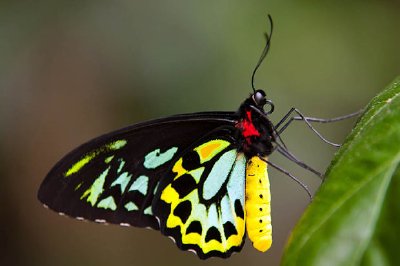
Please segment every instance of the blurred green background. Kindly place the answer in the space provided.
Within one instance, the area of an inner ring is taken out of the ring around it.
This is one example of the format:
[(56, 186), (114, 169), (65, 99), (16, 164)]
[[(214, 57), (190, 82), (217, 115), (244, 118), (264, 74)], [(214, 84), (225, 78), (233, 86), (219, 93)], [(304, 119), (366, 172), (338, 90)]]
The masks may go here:
[[(0, 1), (0, 155), (1, 229), (0, 265), (194, 265), (274, 265), (278, 265), (287, 236), (309, 201), (305, 191), (286, 176), (271, 169), (273, 232), (274, 242), (270, 251), (264, 254), (253, 249), (248, 240), (243, 250), (226, 261), (219, 259), (201, 261), (192, 254), (178, 250), (172, 242), (155, 231), (85, 223), (63, 217), (43, 208), (36, 198), (37, 189), (49, 169), (67, 152), (91, 138), (132, 123), (178, 113), (219, 110), (235, 110), (250, 91), (250, 75), (264, 45), (263, 33), (268, 29), (266, 14), (271, 13), (275, 24), (271, 50), (256, 78), (256, 86), (264, 89), (277, 106), (272, 118), (276, 123), (293, 105), (305, 114), (320, 117), (333, 117), (358, 110), (400, 73), (399, 1), (255, 1)], [(299, 121), (284, 133), (283, 138), (292, 151), (309, 164), (323, 171), (336, 150), (323, 143)], [(319, 179), (275, 154), (270, 159), (291, 171), (315, 191), (319, 184)], [(327, 138), (340, 143), (352, 127), (352, 121), (317, 126)]]

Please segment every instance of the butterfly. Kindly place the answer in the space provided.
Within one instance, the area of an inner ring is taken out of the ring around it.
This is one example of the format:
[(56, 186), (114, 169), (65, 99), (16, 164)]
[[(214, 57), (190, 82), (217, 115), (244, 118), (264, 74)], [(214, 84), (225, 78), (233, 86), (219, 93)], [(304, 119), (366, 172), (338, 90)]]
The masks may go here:
[[(137, 124), (100, 136), (80, 146), (61, 159), (50, 171), (39, 188), (38, 199), (47, 207), (57, 212), (82, 220), (131, 226), (152, 228), (171, 238), (180, 249), (194, 252), (202, 259), (213, 257), (227, 258), (234, 252), (239, 252), (242, 248), (247, 234), (256, 249), (264, 252), (269, 249), (272, 243), (271, 206), (270, 186), (268, 176), (268, 157), (277, 147), (280, 138), (278, 128), (270, 122), (269, 115), (274, 111), (274, 106), (263, 90), (254, 89), (254, 74), (267, 53), (272, 33), (272, 19), (270, 35), (266, 34), (267, 43), (252, 76), (253, 93), (242, 103), (236, 112), (206, 112), (178, 115)], [(286, 153), (287, 157), (294, 160), (290, 153)]]
[(60, 213), (84, 220), (128, 226), (149, 227), (158, 231), (174, 240), (179, 248), (195, 252), (200, 258), (204, 259), (212, 256), (229, 257), (233, 251), (239, 252), (244, 243), (245, 229), (256, 247), (264, 252), (272, 243), (270, 208), (270, 196), (266, 157), (272, 152), (274, 137), (272, 124), (252, 108), (262, 111), (265, 98), (264, 91), (258, 90), (241, 104), (238, 112), (216, 112), (179, 115), (138, 124), (101, 136), (82, 145), (68, 154), (52, 168), (39, 188), (38, 199), (48, 207)]

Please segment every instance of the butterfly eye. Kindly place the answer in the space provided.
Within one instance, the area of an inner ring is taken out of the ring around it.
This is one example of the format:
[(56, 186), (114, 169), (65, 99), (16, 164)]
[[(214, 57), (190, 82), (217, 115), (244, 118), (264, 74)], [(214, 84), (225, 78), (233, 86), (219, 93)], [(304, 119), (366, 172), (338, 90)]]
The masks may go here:
[(257, 90), (253, 95), (253, 99), (256, 105), (260, 107), (264, 106), (267, 103), (266, 96), (265, 92), (261, 90)]

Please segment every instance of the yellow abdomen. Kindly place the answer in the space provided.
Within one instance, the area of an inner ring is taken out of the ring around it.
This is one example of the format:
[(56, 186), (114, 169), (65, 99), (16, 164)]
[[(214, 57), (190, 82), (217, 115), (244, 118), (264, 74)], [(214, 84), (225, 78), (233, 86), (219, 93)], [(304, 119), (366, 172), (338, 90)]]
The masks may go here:
[(245, 204), (246, 216), (246, 225), (248, 237), (252, 242), (254, 247), (258, 250), (264, 252), (268, 250), (272, 243), (271, 209), (270, 204), (271, 197), (270, 192), (270, 187), (267, 170), (267, 163), (259, 158), (258, 156), (254, 156), (247, 162), (246, 173), (246, 188), (245, 192), (246, 198)]

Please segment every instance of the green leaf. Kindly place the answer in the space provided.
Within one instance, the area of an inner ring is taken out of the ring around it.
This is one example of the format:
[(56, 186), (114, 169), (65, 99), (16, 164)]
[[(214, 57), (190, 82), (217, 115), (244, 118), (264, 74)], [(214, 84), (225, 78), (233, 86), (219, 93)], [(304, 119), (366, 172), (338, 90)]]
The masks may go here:
[(282, 261), (282, 265), (400, 265), (400, 250), (397, 239), (400, 235), (400, 85), (400, 76), (387, 88), (372, 100), (343, 145), (339, 150), (327, 171), (326, 178), (316, 195), (314, 200), (305, 212), (289, 238)]

